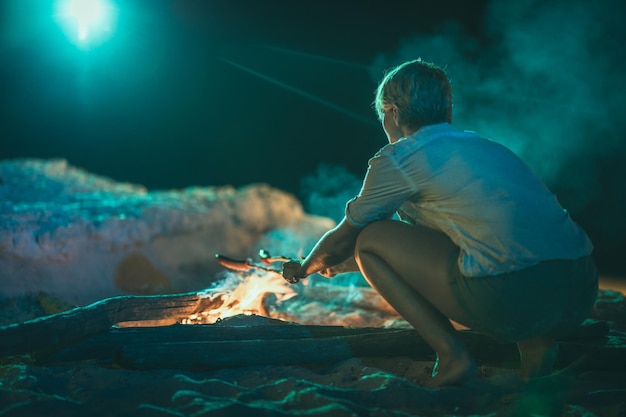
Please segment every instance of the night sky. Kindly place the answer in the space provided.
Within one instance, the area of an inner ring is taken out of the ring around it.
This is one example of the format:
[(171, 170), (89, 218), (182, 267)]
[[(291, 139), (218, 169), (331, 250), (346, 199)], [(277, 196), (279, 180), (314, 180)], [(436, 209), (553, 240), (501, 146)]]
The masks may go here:
[(419, 56), (447, 68), (455, 89), (455, 124), (506, 144), (523, 157), (544, 180), (595, 241), (597, 260), (602, 273), (626, 275), (622, 259), (626, 246), (626, 163), (626, 130), (624, 82), (624, 6), (617, 0), (600, 2), (475, 0), (404, 1), (272, 0), (111, 0), (118, 13), (105, 41), (89, 46), (77, 45), (61, 26), (53, 0), (0, 0), (0, 158), (66, 158), (70, 164), (116, 180), (142, 184), (151, 189), (267, 183), (305, 198), (301, 184), (323, 164), (342, 166), (358, 182), (365, 171), (368, 158), (387, 141), (371, 107), (373, 91), (385, 68)]

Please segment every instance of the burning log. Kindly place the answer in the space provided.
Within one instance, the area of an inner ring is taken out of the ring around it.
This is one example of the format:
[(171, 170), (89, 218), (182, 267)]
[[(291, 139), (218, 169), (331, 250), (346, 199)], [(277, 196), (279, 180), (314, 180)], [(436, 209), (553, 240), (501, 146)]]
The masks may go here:
[(52, 348), (58, 348), (74, 342), (106, 331), (118, 323), (148, 320), (158, 320), (164, 322), (174, 323), (193, 314), (208, 308), (215, 303), (221, 303), (218, 295), (211, 297), (202, 296), (196, 292), (187, 294), (158, 296), (126, 296), (109, 298), (84, 307), (80, 307), (64, 312), (16, 324), (0, 327), (0, 356), (7, 356), (30, 352), (41, 349)]
[[(177, 368), (209, 369), (258, 363), (282, 364), (295, 363), (315, 363), (328, 360), (339, 360), (355, 353), (365, 356), (376, 356), (382, 352), (389, 354), (407, 354), (433, 355), (429, 348), (421, 342), (414, 331), (376, 328), (349, 328), (337, 326), (300, 325), (258, 316), (236, 316), (211, 325), (181, 325), (147, 328), (122, 328), (114, 329), (49, 355), (45, 353), (37, 358), (41, 363), (55, 363), (94, 359), (106, 362), (118, 362), (122, 365), (134, 368), (166, 367)], [(234, 320), (253, 325), (221, 325)], [(145, 361), (141, 358), (143, 349), (146, 349)], [(189, 351), (185, 354), (183, 345), (188, 345)], [(173, 358), (173, 354), (179, 354), (185, 357)], [(163, 350), (157, 347), (163, 345)]]
[[(230, 289), (218, 288), (206, 292), (156, 296), (128, 296), (109, 298), (84, 307), (80, 307), (64, 312), (17, 324), (0, 327), (0, 356), (7, 356), (45, 349), (53, 350), (108, 330), (114, 325), (127, 326), (160, 326), (178, 323), (212, 322), (223, 314), (227, 316), (245, 311), (266, 315), (267, 311), (263, 303), (264, 297), (269, 293), (275, 294), (282, 291), (287, 297), (296, 294), (282, 278), (270, 275), (262, 277), (254, 282), (250, 280), (244, 282), (250, 285)], [(340, 297), (339, 292), (321, 288), (306, 289), (306, 296), (315, 299), (325, 300)], [(368, 307), (386, 313), (390, 313), (388, 304), (377, 302), (381, 297), (373, 297)], [(367, 304), (367, 300), (374, 290), (363, 288), (364, 293), (352, 300), (356, 305)], [(245, 308), (240, 304), (249, 304)]]
[[(102, 333), (102, 338), (93, 338), (75, 346), (85, 353), (66, 354), (65, 359), (59, 357), (53, 360), (77, 360), (93, 358), (111, 361), (112, 356), (124, 358), (123, 362), (137, 367), (166, 366), (162, 359), (173, 355), (162, 356), (164, 348), (175, 353), (183, 361), (195, 350), (202, 353), (206, 367), (229, 365), (233, 362), (226, 359), (216, 362), (213, 356), (224, 356), (219, 352), (238, 351), (250, 352), (250, 356), (275, 363), (309, 360), (313, 362), (330, 359), (330, 351), (338, 358), (348, 355), (375, 355), (377, 351), (387, 355), (411, 354), (432, 357), (432, 352), (412, 330), (368, 329), (355, 330), (337, 326), (296, 326), (292, 325), (266, 326), (262, 330), (245, 328), (227, 329), (217, 326), (174, 326), (145, 329), (111, 329), (115, 324), (158, 325), (187, 322), (189, 318), (213, 310), (222, 310), (231, 304), (233, 295), (217, 288), (214, 292), (158, 296), (131, 296), (111, 298), (83, 307), (23, 323), (0, 327), (0, 356), (6, 356), (30, 352), (43, 359), (64, 347)], [(504, 346), (470, 332), (460, 334), (472, 350), (489, 356), (494, 360), (498, 358), (516, 358), (515, 346)], [(386, 304), (373, 297), (370, 289), (364, 288), (360, 297), (352, 297), (351, 302), (389, 314), (395, 313)], [(327, 300), (338, 299), (343, 295), (326, 288), (306, 287), (307, 298)], [(576, 333), (579, 338), (597, 337), (600, 329), (606, 335), (606, 324), (603, 329), (596, 325), (583, 327)], [(307, 355), (291, 355), (289, 352), (308, 352)], [(186, 366), (175, 361), (171, 366)], [(204, 352), (214, 352), (210, 359)], [(142, 351), (143, 359), (135, 357)], [(280, 343), (269, 340), (280, 339)]]
[[(87, 360), (96, 360), (129, 368), (142, 370), (166, 368), (198, 371), (255, 365), (300, 365), (330, 363), (354, 357), (389, 357), (406, 356), (421, 360), (434, 360), (433, 352), (413, 330), (370, 328), (347, 328), (339, 326), (321, 326), (299, 325), (256, 316), (243, 316), (239, 325), (230, 326), (231, 318), (213, 325), (174, 326), (147, 328), (126, 328), (114, 329), (85, 341), (65, 348), (51, 355), (37, 357), (41, 363), (49, 364)], [(611, 369), (626, 363), (623, 359), (626, 355), (623, 344), (613, 344), (607, 339), (608, 329), (606, 322), (588, 323), (567, 339), (561, 341), (561, 351), (559, 357), (559, 366), (575, 365), (580, 369)], [(514, 368), (518, 366), (518, 356), (515, 344), (502, 344), (476, 332), (464, 330), (457, 332), (479, 362)], [(263, 321), (262, 326), (257, 325), (259, 320)]]
[[(263, 305), (265, 294), (283, 295), (283, 300), (296, 294), (272, 268), (260, 267), (266, 274), (258, 279), (247, 279), (235, 288), (217, 287), (208, 292), (158, 296), (132, 296), (111, 298), (83, 307), (24, 323), (0, 327), (0, 356), (31, 352), (34, 358), (46, 363), (93, 359), (110, 362), (137, 369), (174, 368), (195, 370), (258, 364), (286, 365), (331, 362), (357, 356), (410, 356), (430, 361), (434, 353), (413, 330), (398, 330), (375, 328), (354, 329), (337, 326), (304, 326), (278, 321), (279, 325), (256, 327), (247, 325), (228, 328), (220, 325), (160, 326), (175, 323), (205, 323), (220, 317), (247, 312), (267, 312)], [(561, 357), (567, 364), (582, 356), (585, 350), (591, 351), (595, 367), (604, 360), (611, 364), (624, 363), (622, 345), (611, 345), (601, 338), (607, 335), (608, 329), (605, 323), (582, 327), (574, 336), (580, 339), (576, 344), (569, 340), (562, 343)], [(322, 286), (312, 286), (302, 289), (305, 299), (325, 301), (328, 305), (334, 300), (345, 299), (352, 307), (381, 312), (386, 315), (398, 314), (370, 288), (353, 289), (347, 298), (344, 289)], [(503, 345), (475, 332), (461, 331), (459, 335), (479, 361), (517, 362), (517, 352), (514, 344)], [(221, 261), (243, 268), (247, 271), (252, 263), (222, 257)], [(161, 327), (112, 329), (113, 325), (127, 324), (157, 325)]]

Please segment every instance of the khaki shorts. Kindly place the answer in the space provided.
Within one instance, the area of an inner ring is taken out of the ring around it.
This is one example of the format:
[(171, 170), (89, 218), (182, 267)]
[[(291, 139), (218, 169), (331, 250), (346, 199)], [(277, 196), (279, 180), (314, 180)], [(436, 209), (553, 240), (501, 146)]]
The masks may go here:
[(575, 330), (589, 315), (598, 293), (598, 281), (597, 270), (590, 255), (574, 260), (562, 260), (546, 261), (519, 271), (484, 277), (464, 277), (459, 271), (456, 252), (451, 258), (449, 266), (449, 280), (457, 300), (472, 321), (471, 326), (474, 330), (487, 334), (503, 342), (517, 342), (536, 337), (553, 337), (557, 338)]

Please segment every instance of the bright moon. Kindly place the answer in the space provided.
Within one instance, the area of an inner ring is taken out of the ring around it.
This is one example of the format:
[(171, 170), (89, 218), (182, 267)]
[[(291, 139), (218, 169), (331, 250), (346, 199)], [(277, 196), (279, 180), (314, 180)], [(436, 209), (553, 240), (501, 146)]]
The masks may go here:
[(116, 10), (110, 2), (106, 0), (59, 0), (57, 3), (57, 10), (56, 14), (61, 25), (69, 38), (82, 47), (90, 47), (103, 42), (111, 36), (116, 15)]

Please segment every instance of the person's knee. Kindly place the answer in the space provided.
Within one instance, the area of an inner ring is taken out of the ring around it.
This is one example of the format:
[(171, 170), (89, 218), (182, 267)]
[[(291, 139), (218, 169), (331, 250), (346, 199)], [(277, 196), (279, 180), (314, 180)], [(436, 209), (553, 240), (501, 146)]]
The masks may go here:
[(373, 222), (365, 226), (358, 236), (355, 245), (355, 259), (359, 259), (360, 254), (365, 251), (370, 252), (376, 252), (376, 248), (381, 244), (381, 239), (389, 227), (390, 220), (383, 220), (379, 221)]

